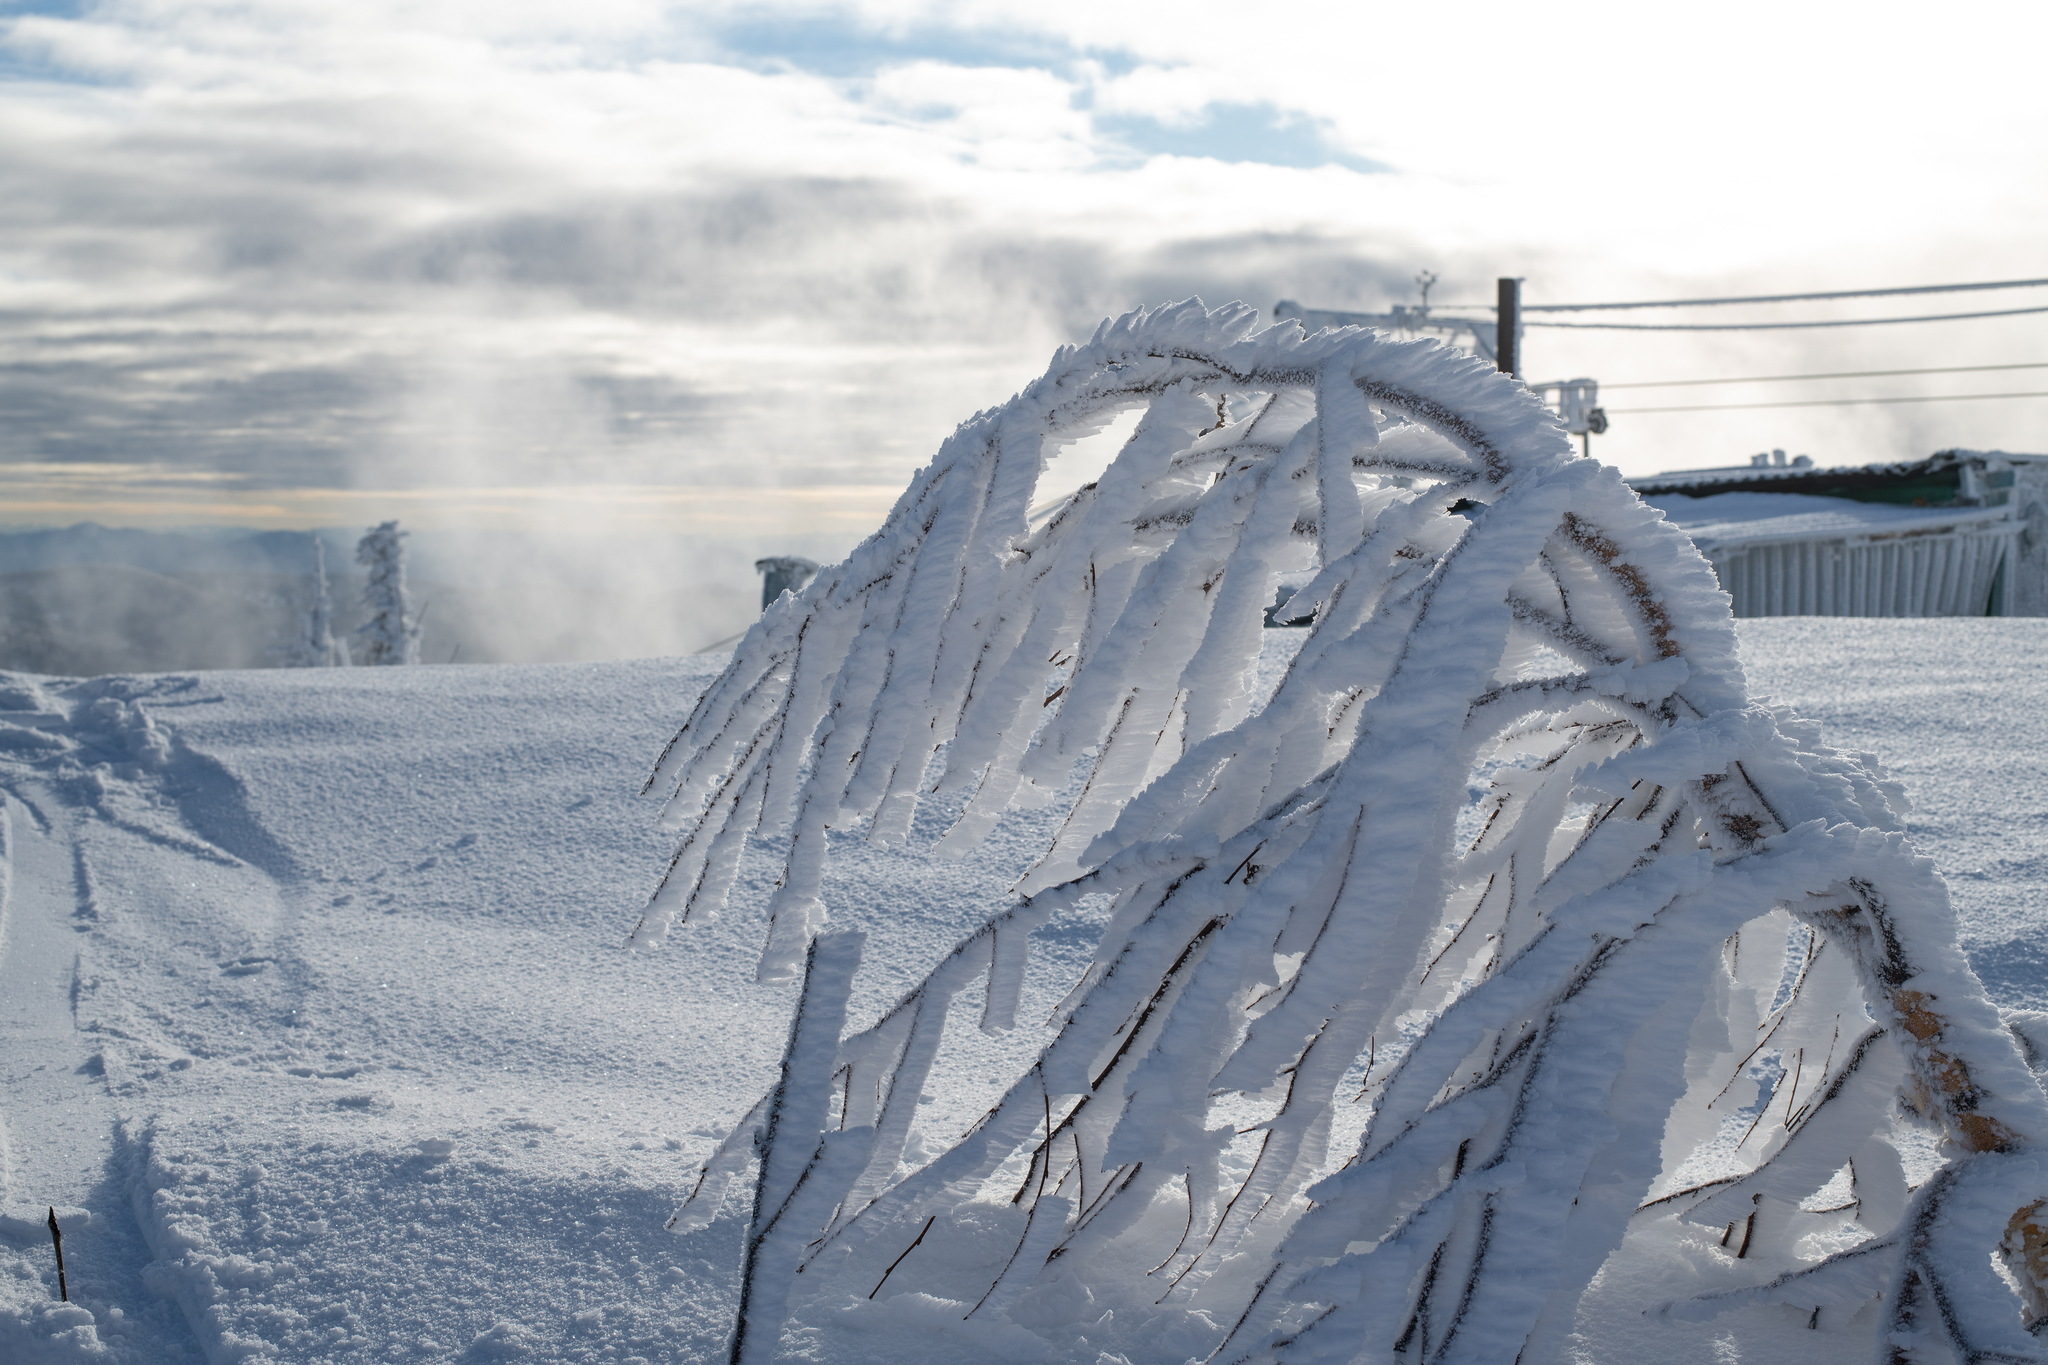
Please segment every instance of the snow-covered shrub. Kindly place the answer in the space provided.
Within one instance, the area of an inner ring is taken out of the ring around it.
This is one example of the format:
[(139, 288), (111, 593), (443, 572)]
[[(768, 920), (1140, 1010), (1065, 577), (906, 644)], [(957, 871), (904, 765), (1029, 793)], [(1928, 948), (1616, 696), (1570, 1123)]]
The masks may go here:
[(404, 536), (394, 519), (369, 529), (357, 544), (356, 561), (369, 569), (363, 600), (371, 618), (357, 630), (364, 638), (364, 662), (373, 665), (417, 664), (419, 623), (412, 613), (406, 582)]
[[(2045, 1311), (2048, 1100), (1959, 952), (1946, 887), (1902, 833), (1900, 796), (1870, 758), (1828, 749), (1812, 725), (1748, 697), (1726, 599), (1689, 541), (1572, 443), (1523, 386), (1435, 343), (1257, 325), (1252, 309), (1187, 304), (1110, 321), (1011, 402), (963, 424), (868, 541), (757, 621), (655, 769), (683, 843), (634, 938), (644, 944), (721, 905), (752, 833), (792, 824), (761, 967), (767, 978), (809, 969), (783, 1082), (726, 1140), (675, 1225), (700, 1226), (760, 1151), (742, 1357), (772, 1355), (786, 1320), (809, 1334), (942, 1321), (985, 1354), (1049, 1359), (1544, 1362), (1572, 1357), (1575, 1313), (1605, 1265), (1667, 1319), (1761, 1310), (1871, 1340), (1888, 1360), (2040, 1360), (2025, 1324)], [(872, 1027), (837, 1038), (859, 940), (817, 935), (827, 827), (900, 842), (920, 801), (968, 794), (940, 853), (974, 844), (1012, 804), (1053, 800), (1077, 770), (1086, 778), (1060, 834), (1014, 890), (990, 888), (991, 919)], [(905, 1148), (955, 997), (981, 988), (983, 1029), (1012, 1026), (1032, 928), (1087, 895), (1111, 898), (1093, 963), (1066, 997), (1055, 1038), (974, 1127), (930, 1159)], [(1051, 453), (1131, 406), (1145, 414), (1114, 464), (1035, 526), (1026, 516)], [(1313, 573), (1291, 602), (1315, 621), (1270, 699), (1251, 693), (1263, 619), (1281, 574)], [(1900, 1151), (1927, 1152), (1915, 1128), (1939, 1136), (1944, 1164), (1910, 1192)]]

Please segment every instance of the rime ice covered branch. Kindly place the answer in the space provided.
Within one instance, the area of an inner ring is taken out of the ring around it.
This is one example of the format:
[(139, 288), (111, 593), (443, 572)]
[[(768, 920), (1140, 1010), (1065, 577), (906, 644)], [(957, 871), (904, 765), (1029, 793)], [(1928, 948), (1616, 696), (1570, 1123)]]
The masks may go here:
[[(644, 944), (722, 905), (747, 840), (766, 828), (792, 831), (761, 968), (791, 975), (821, 922), (826, 829), (901, 842), (919, 801), (950, 790), (966, 801), (940, 851), (972, 847), (1011, 805), (1044, 803), (1082, 774), (1062, 828), (1017, 888), (991, 888), (992, 917), (874, 1026), (837, 1044), (831, 1178), (778, 1300), (814, 1330), (949, 1303), (964, 1331), (1033, 1332), (1056, 1358), (1501, 1361), (1562, 1359), (1586, 1288), (1617, 1253), (1667, 1270), (1678, 1317), (1771, 1300), (1861, 1324), (1898, 1350), (2021, 1359), (2023, 1306), (1991, 1265), (1999, 1250), (2033, 1314), (2043, 1305), (2046, 1098), (1960, 955), (1945, 887), (1900, 831), (1898, 791), (1870, 761), (1828, 749), (1810, 724), (1749, 698), (1725, 598), (1692, 544), (1571, 443), (1522, 386), (1442, 347), (1359, 331), (1257, 330), (1252, 310), (1186, 304), (1110, 321), (1011, 402), (964, 423), (855, 554), (763, 613), (649, 780), (681, 845), (634, 938)], [(986, 1028), (1008, 1022), (1032, 926), (1087, 895), (1109, 898), (1094, 959), (1059, 1011), (1055, 1037), (982, 1120), (931, 1161), (903, 1164), (908, 1125), (959, 992), (987, 978)], [(1056, 445), (1134, 406), (1144, 415), (1105, 475), (1029, 517)], [(1252, 695), (1263, 614), (1283, 573), (1309, 578), (1292, 603), (1314, 621), (1271, 697)], [(1908, 1201), (1895, 1125), (1939, 1126), (1951, 1160)], [(767, 1118), (758, 1110), (713, 1161), (684, 1223), (706, 1220)], [(1835, 1272), (1800, 1249), (1813, 1231), (1867, 1245)], [(1371, 1106), (1361, 1133), (1332, 1149), (1354, 1099)], [(1851, 1201), (1816, 1204), (1846, 1174)]]

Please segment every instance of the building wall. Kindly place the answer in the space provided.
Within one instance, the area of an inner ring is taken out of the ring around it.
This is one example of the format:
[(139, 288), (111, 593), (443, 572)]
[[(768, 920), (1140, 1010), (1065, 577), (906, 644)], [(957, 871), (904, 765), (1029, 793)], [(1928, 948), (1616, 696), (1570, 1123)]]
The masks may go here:
[(2017, 540), (2017, 557), (2012, 578), (2012, 599), (2005, 614), (2017, 616), (2048, 616), (2048, 459), (2015, 460), (2012, 501), (2023, 528)]
[(1866, 540), (1819, 539), (1716, 548), (1709, 557), (1737, 618), (1795, 615), (1886, 617), (1982, 616), (1994, 598), (1994, 584), (2015, 537), (1981, 527), (1940, 534), (1884, 537)]

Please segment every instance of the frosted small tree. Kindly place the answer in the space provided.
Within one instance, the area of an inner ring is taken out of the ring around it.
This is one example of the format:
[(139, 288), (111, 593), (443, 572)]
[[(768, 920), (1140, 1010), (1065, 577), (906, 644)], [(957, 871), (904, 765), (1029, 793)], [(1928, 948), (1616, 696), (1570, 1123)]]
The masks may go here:
[[(1945, 886), (1902, 834), (1900, 794), (1870, 758), (1830, 750), (1811, 724), (1748, 697), (1726, 599), (1693, 545), (1571, 441), (1523, 386), (1437, 344), (1356, 331), (1257, 330), (1254, 310), (1189, 303), (1110, 321), (1011, 402), (962, 425), (867, 542), (758, 620), (655, 768), (682, 843), (634, 938), (644, 944), (722, 905), (753, 833), (790, 825), (760, 971), (805, 979), (780, 1085), (727, 1138), (672, 1226), (699, 1227), (760, 1153), (735, 1360), (771, 1359), (786, 1328), (828, 1337), (824, 1358), (854, 1359), (890, 1325), (944, 1328), (966, 1353), (1079, 1361), (1553, 1362), (1575, 1356), (1574, 1317), (1603, 1266), (1626, 1272), (1666, 1330), (1734, 1311), (1852, 1335), (1886, 1362), (2044, 1360), (2028, 1327), (2048, 1315), (2048, 1102), (2019, 1045), (2039, 1019), (2000, 1020), (1961, 955)], [(920, 802), (952, 799), (960, 811), (939, 852), (972, 846), (1010, 805), (1051, 801), (1081, 773), (1063, 828), (1015, 889), (990, 888), (991, 918), (872, 1026), (840, 1036), (861, 939), (820, 932), (827, 827), (901, 842)], [(957, 999), (978, 990), (985, 1031), (1013, 1025), (1033, 928), (1087, 896), (1107, 899), (1093, 961), (1056, 1013), (1057, 1034), (982, 1119), (935, 1157), (905, 1161), (906, 1141)], [(1110, 469), (1034, 526), (1025, 518), (1050, 455), (1132, 406), (1144, 416)], [(1278, 576), (1304, 572), (1313, 625), (1269, 698), (1251, 690)], [(1921, 1128), (1941, 1141), (1939, 1169), (1910, 1191), (1901, 1157)]]
[(346, 643), (335, 638), (332, 629), (332, 600), (325, 564), (324, 543), (317, 534), (312, 537), (314, 559), (313, 598), (310, 610), (302, 614), (300, 636), (291, 652), (291, 665), (298, 667), (346, 666), (350, 661)]
[(367, 567), (368, 575), (363, 600), (371, 618), (357, 630), (365, 639), (364, 662), (373, 665), (417, 664), (419, 623), (412, 613), (406, 582), (404, 536), (394, 519), (369, 529), (357, 544), (356, 562)]

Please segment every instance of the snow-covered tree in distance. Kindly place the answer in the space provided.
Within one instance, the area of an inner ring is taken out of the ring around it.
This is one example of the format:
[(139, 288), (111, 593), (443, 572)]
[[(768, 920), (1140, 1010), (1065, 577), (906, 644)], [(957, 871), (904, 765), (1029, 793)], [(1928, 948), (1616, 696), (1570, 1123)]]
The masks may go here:
[[(938, 1328), (961, 1352), (1056, 1360), (1549, 1362), (1576, 1355), (1575, 1316), (1603, 1267), (1666, 1326), (1733, 1310), (1859, 1337), (1884, 1360), (2043, 1360), (2028, 1326), (2048, 1312), (2048, 1103), (2019, 1043), (2040, 1019), (2001, 1020), (1961, 955), (1946, 887), (1902, 833), (1902, 799), (1871, 758), (1828, 749), (1813, 725), (1748, 697), (1726, 598), (1688, 539), (1572, 443), (1524, 386), (1436, 343), (1257, 324), (1254, 309), (1187, 303), (1110, 321), (1009, 403), (964, 423), (861, 547), (758, 620), (655, 768), (682, 844), (633, 938), (643, 944), (722, 904), (751, 833), (792, 822), (761, 972), (806, 977), (781, 1084), (727, 1138), (672, 1227), (702, 1226), (755, 1152), (762, 1156), (735, 1359), (769, 1359), (785, 1339), (851, 1360), (891, 1327)], [(1054, 800), (1077, 768), (1086, 778), (1056, 839), (1015, 889), (991, 888), (992, 917), (871, 1028), (839, 1037), (860, 938), (818, 933), (827, 826), (899, 842), (920, 800), (966, 797), (940, 852), (971, 846), (1011, 804)], [(1088, 895), (1111, 898), (1093, 961), (1060, 1008), (1057, 1035), (978, 1123), (935, 1157), (905, 1161), (906, 1140), (956, 996), (982, 988), (984, 1030), (1012, 1025), (1033, 927)], [(1145, 414), (1109, 470), (1035, 525), (1026, 516), (1050, 454), (1132, 406)], [(1251, 693), (1276, 576), (1305, 567), (1314, 623), (1269, 699)], [(1899, 1149), (1925, 1154), (1939, 1139), (1939, 1169), (1909, 1191)]]
[(316, 534), (311, 537), (314, 556), (314, 593), (311, 608), (301, 616), (301, 636), (292, 650), (292, 666), (303, 667), (346, 666), (351, 662), (345, 641), (338, 640), (333, 636), (332, 621), (333, 611), (329, 582), (325, 566), (324, 542)]
[(419, 623), (412, 613), (406, 582), (404, 534), (393, 519), (368, 530), (357, 544), (356, 562), (367, 567), (368, 576), (363, 599), (371, 618), (356, 631), (365, 637), (364, 662), (373, 665), (406, 665), (418, 663)]

